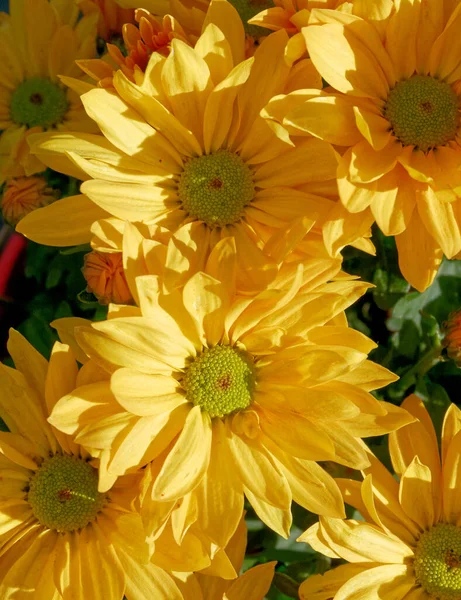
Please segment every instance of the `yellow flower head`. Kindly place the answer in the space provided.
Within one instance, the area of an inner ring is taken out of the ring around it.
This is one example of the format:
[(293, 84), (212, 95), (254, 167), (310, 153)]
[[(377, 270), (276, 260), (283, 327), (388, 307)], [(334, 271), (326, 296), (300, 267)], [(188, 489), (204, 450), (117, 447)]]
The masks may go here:
[[(450, 259), (461, 250), (461, 205), (458, 199), (461, 188), (460, 95), (461, 59), (459, 53), (451, 50), (456, 46), (461, 18), (460, 4), (444, 17), (438, 0), (420, 2), (379, 0), (373, 11), (360, 17), (336, 11), (312, 10), (309, 25), (302, 30), (310, 57), (323, 78), (334, 88), (332, 93), (323, 91), (304, 98), (287, 97), (282, 121), (286, 129), (299, 135), (301, 131), (344, 147), (338, 170), (338, 179), (341, 201), (353, 219), (375, 220), (385, 234), (396, 236), (400, 266), (404, 277), (421, 292), (432, 282), (444, 253)], [(333, 222), (326, 226), (325, 239), (330, 248), (339, 242), (355, 224), (347, 223), (341, 228)]]
[(161, 568), (149, 562), (150, 553), (140, 516), (132, 510), (133, 492), (139, 484), (137, 474), (120, 478), (110, 492), (99, 492), (97, 461), (82, 447), (47, 423), (46, 418), (58, 400), (77, 385), (98, 381), (98, 371), (83, 367), (79, 372), (72, 352), (68, 346), (58, 343), (54, 345), (49, 364), (17, 331), (11, 330), (8, 347), (17, 369), (0, 365), (0, 415), (10, 432), (0, 432), (0, 469), (2, 480), (0, 491), (0, 597), (73, 598), (77, 589), (82, 597), (122, 600), (124, 593), (129, 600), (134, 600), (147, 593), (157, 600), (182, 600), (183, 596), (171, 577)]
[[(362, 334), (348, 328), (342, 311), (364, 292), (368, 285), (347, 278), (327, 283), (298, 267), (279, 288), (271, 288), (252, 298), (236, 296), (234, 263), (223, 259), (210, 264), (210, 273), (199, 272), (183, 288), (163, 293), (155, 276), (137, 277), (139, 307), (121, 307), (111, 310), (107, 321), (76, 329), (76, 339), (87, 356), (112, 375), (104, 390), (90, 386), (78, 388), (60, 401), (49, 418), (55, 427), (75, 435), (84, 446), (109, 449), (110, 458), (103, 469), (112, 477), (145, 465), (147, 491), (140, 510), (151, 513), (152, 501), (171, 502), (182, 499), (188, 517), (176, 522), (178, 536), (190, 522), (197, 522), (211, 541), (223, 547), (237, 527), (245, 494), (263, 521), (283, 535), (287, 535), (291, 520), (290, 509), (292, 499), (313, 511), (332, 516), (342, 516), (342, 506), (334, 481), (315, 461), (330, 459), (355, 469), (369, 464), (358, 437), (383, 434), (410, 421), (411, 417), (401, 409), (377, 400), (368, 392), (393, 380), (393, 374), (366, 359), (374, 344)], [(63, 319), (59, 325), (69, 331), (76, 321)], [(222, 258), (230, 253), (223, 248)]]
[(84, 266), (82, 270), (84, 276), (87, 283), (87, 291), (93, 293), (98, 299), (101, 304), (107, 304), (111, 303), (122, 304), (128, 304), (132, 299), (131, 293), (128, 287), (123, 269), (122, 254), (118, 253), (102, 252), (93, 251), (84, 257)]
[(120, 7), (117, 0), (76, 0), (77, 5), (84, 15), (94, 14), (98, 15), (98, 35), (107, 42), (114, 41), (114, 38), (120, 38), (122, 33), (122, 29), (125, 24), (134, 22), (134, 10)]
[(363, 483), (347, 480), (338, 481), (346, 501), (361, 513), (365, 521), (323, 518), (299, 538), (328, 556), (343, 559), (349, 563), (320, 576), (310, 577), (300, 587), (301, 600), (351, 600), (355, 598), (431, 599), (452, 600), (461, 596), (461, 506), (459, 501), (461, 452), (461, 411), (452, 403), (444, 418), (440, 453), (433, 424), (421, 400), (414, 395), (406, 399), (402, 405), (418, 420), (390, 435), (390, 451), (392, 463), (399, 480), (395, 479), (375, 457), (370, 453), (371, 467), (365, 470)]
[(13, 227), (23, 218), (31, 212), (39, 208), (46, 206), (56, 200), (57, 194), (53, 188), (49, 187), (45, 178), (41, 176), (32, 176), (8, 180), (4, 185), (3, 192), (0, 203), (0, 209), (4, 220)]
[(94, 57), (96, 45), (96, 25), (94, 17), (87, 17), (77, 22), (78, 9), (70, 3), (42, 0), (18, 0), (11, 3), (11, 15), (0, 13), (0, 44), (2, 59), (0, 67), (0, 127), (3, 131), (0, 136), (0, 184), (8, 178), (30, 175), (44, 170), (44, 165), (37, 157), (30, 154), (26, 140), (28, 134), (51, 130), (94, 131), (94, 125), (87, 116), (77, 94), (65, 88), (59, 79), (58, 75), (80, 77), (81, 73), (74, 63), (75, 59)]
[[(183, 592), (185, 598), (192, 598), (196, 600), (264, 600), (272, 582), (276, 562), (272, 561), (251, 568), (234, 580), (227, 580), (206, 574), (187, 574), (178, 581), (178, 585)], [(247, 540), (247, 528), (243, 517), (225, 549), (228, 556), (236, 572), (240, 573), (245, 555)]]
[[(82, 243), (90, 241), (90, 229), (94, 222), (110, 215), (117, 220), (161, 226), (177, 238), (177, 243), (191, 255), (207, 255), (222, 237), (234, 237), (246, 287), (261, 289), (273, 278), (277, 266), (262, 253), (265, 242), (275, 231), (282, 231), (294, 220), (307, 217), (314, 221), (329, 211), (334, 202), (322, 195), (333, 184), (337, 165), (336, 155), (330, 144), (312, 137), (302, 139), (295, 145), (288, 139), (281, 142), (259, 113), (270, 98), (293, 84), (292, 71), (284, 56), (287, 37), (285, 32), (277, 32), (266, 39), (252, 58), (245, 60), (243, 28), (233, 7), (223, 0), (214, 0), (210, 6), (209, 22), (194, 49), (177, 39), (172, 41), (173, 50), (168, 57), (152, 54), (142, 85), (135, 85), (119, 70), (114, 77), (115, 94), (102, 88), (91, 90), (81, 98), (89, 114), (98, 124), (105, 136), (71, 135), (35, 136), (37, 153), (54, 167), (87, 179), (81, 189), (85, 196), (64, 200), (56, 210), (43, 209), (31, 220), (22, 220), (21, 232), (37, 241), (68, 245), (78, 239)], [(219, 28), (212, 22), (214, 17), (219, 21)], [(47, 235), (55, 229), (55, 237)], [(65, 227), (65, 212), (69, 221)]]

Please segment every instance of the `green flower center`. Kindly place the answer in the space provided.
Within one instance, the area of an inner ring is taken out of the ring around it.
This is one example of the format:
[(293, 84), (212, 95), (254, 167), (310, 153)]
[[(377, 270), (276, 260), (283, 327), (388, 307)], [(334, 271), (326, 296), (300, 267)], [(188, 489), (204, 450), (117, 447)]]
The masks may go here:
[(98, 492), (98, 471), (85, 461), (74, 456), (62, 455), (55, 455), (43, 463), (31, 480), (28, 495), (28, 501), (37, 520), (43, 525), (51, 529), (63, 532), (70, 532), (84, 527), (94, 520), (103, 507), (106, 501), (106, 496)]
[(249, 36), (257, 39), (263, 36), (266, 36), (274, 32), (268, 29), (260, 27), (257, 25), (248, 24), (248, 21), (262, 11), (270, 8), (274, 8), (276, 4), (271, 0), (230, 0), (231, 3), (237, 11), (243, 23), (245, 31)]
[(255, 368), (251, 357), (246, 353), (234, 347), (222, 345), (218, 345), (212, 348), (204, 350), (187, 369), (182, 382), (183, 387), (186, 392), (186, 398), (194, 404), (199, 406), (212, 417), (222, 417), (236, 411), (245, 409), (251, 405), (256, 379)]
[(459, 600), (461, 596), (461, 528), (450, 524), (439, 524), (422, 534), (418, 542), (415, 553), (414, 564), (416, 579), (426, 593), (439, 600)]
[(48, 79), (36, 77), (26, 80), (19, 85), (12, 95), (10, 111), (12, 121), (19, 125), (24, 125), (30, 128), (39, 126), (48, 129), (62, 122), (68, 109), (68, 104), (65, 90)]
[(178, 190), (183, 209), (193, 218), (204, 221), (209, 227), (221, 227), (235, 223), (242, 217), (245, 207), (254, 199), (254, 185), (251, 171), (238, 155), (227, 150), (221, 150), (215, 153), (191, 159), (185, 163), (184, 170), (180, 178)]
[(398, 82), (389, 95), (384, 110), (384, 116), (390, 122), (394, 134), (403, 145), (412, 145), (425, 152), (432, 148), (445, 144), (455, 138), (459, 123), (459, 108), (458, 97), (450, 85), (431, 76), (415, 75), (407, 80)]

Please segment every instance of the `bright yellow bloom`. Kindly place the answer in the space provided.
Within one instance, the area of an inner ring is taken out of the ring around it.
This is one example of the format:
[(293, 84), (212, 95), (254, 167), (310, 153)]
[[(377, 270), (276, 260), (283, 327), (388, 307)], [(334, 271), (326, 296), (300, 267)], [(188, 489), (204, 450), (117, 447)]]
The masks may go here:
[[(183, 592), (185, 600), (264, 600), (266, 594), (269, 590), (274, 574), (275, 561), (253, 567), (235, 580), (231, 581), (216, 577), (200, 574), (188, 574), (177, 582)], [(226, 547), (226, 552), (237, 574), (241, 571), (247, 544), (247, 529), (243, 517), (234, 534)]]
[(362, 483), (345, 479), (338, 481), (346, 501), (360, 511), (365, 521), (329, 519), (323, 517), (300, 538), (328, 556), (345, 559), (348, 563), (320, 576), (311, 577), (300, 586), (301, 600), (350, 600), (358, 598), (369, 600), (377, 598), (384, 600), (453, 600), (461, 596), (461, 506), (459, 499), (461, 484), (461, 411), (453, 403), (449, 408), (444, 419), (440, 452), (434, 427), (422, 401), (413, 394), (402, 405), (419, 420), (390, 435), (390, 451), (392, 463), (399, 480), (395, 479), (374, 456), (370, 455), (372, 466), (364, 471), (365, 478)]
[(31, 597), (38, 600), (86, 598), (105, 600), (122, 600), (124, 593), (129, 600), (147, 597), (163, 600), (183, 600), (182, 595), (171, 577), (161, 568), (149, 563), (150, 554), (140, 516), (132, 510), (131, 505), (139, 476), (131, 475), (119, 479), (110, 492), (99, 493), (97, 463), (85, 450), (68, 436), (52, 428), (45, 419), (57, 401), (77, 385), (97, 381), (98, 372), (84, 367), (78, 372), (75, 358), (68, 346), (58, 343), (54, 346), (49, 363), (18, 333), (11, 329), (8, 347), (17, 369), (0, 365), (0, 415), (11, 432), (0, 432), (0, 592), (2, 600)]
[(58, 193), (49, 186), (45, 178), (41, 176), (32, 176), (8, 180), (5, 184), (0, 202), (0, 208), (4, 221), (14, 227), (23, 218), (32, 211), (45, 206), (56, 200)]
[(57, 0), (15, 0), (11, 5), (11, 14), (0, 13), (0, 53), (2, 57), (0, 68), (0, 130), (4, 130), (0, 137), (0, 184), (8, 178), (30, 175), (44, 170), (45, 166), (38, 158), (29, 153), (26, 138), (29, 134), (49, 130), (95, 131), (94, 123), (86, 115), (78, 95), (74, 92), (65, 88), (59, 79), (58, 75), (81, 77), (82, 73), (74, 63), (76, 59), (94, 56), (96, 49), (96, 25), (94, 17), (87, 17), (77, 22), (78, 10), (70, 3), (64, 3)]
[(260, 290), (273, 278), (277, 266), (262, 253), (265, 243), (274, 232), (281, 232), (294, 220), (307, 216), (313, 221), (325, 216), (336, 203), (323, 195), (334, 188), (337, 159), (331, 145), (313, 137), (303, 138), (295, 145), (288, 139), (280, 141), (259, 113), (273, 95), (297, 86), (307, 73), (292, 69), (283, 55), (287, 39), (285, 32), (278, 32), (267, 38), (251, 59), (244, 60), (243, 28), (233, 7), (223, 0), (215, 0), (210, 6), (209, 18), (219, 20), (222, 31), (210, 22), (194, 49), (179, 40), (172, 40), (174, 51), (166, 58), (153, 53), (142, 85), (133, 84), (119, 70), (113, 79), (118, 95), (103, 89), (95, 89), (82, 96), (85, 107), (101, 128), (105, 137), (82, 135), (34, 136), (37, 150), (49, 166), (87, 178), (81, 189), (85, 196), (63, 200), (57, 208), (42, 209), (33, 217), (22, 221), (20, 231), (36, 241), (61, 245), (89, 242), (91, 225), (109, 214), (122, 221), (158, 225), (170, 231), (190, 254), (200, 252), (207, 255), (220, 239), (231, 236), (235, 238), (241, 269), (242, 285)]
[(117, 0), (76, 0), (77, 5), (84, 15), (93, 14), (98, 14), (98, 35), (108, 43), (115, 38), (119, 38), (122, 32), (122, 29), (125, 24), (134, 22), (134, 10), (120, 7)]
[(122, 304), (128, 304), (132, 300), (132, 296), (127, 284), (123, 268), (122, 253), (113, 253), (92, 251), (84, 257), (84, 265), (82, 271), (87, 283), (87, 291), (93, 293), (102, 305), (111, 303)]
[[(393, 374), (366, 359), (375, 343), (348, 327), (342, 311), (363, 293), (368, 285), (348, 278), (325, 284), (318, 272), (297, 268), (286, 275), (282, 287), (267, 290), (253, 298), (237, 296), (235, 285), (236, 266), (229, 257), (229, 239), (220, 244), (222, 253), (209, 265), (210, 273), (197, 273), (180, 289), (163, 294), (158, 278), (144, 275), (137, 278), (139, 308), (122, 306), (109, 311), (109, 320), (76, 329), (77, 342), (90, 359), (113, 375), (105, 388), (90, 386), (78, 388), (60, 401), (49, 418), (55, 427), (74, 435), (81, 444), (109, 451), (110, 457), (104, 467), (108, 476), (117, 476), (144, 465), (148, 491), (142, 500), (141, 512), (153, 513), (152, 501), (172, 502), (182, 498), (189, 517), (175, 522), (178, 537), (189, 523), (197, 521), (202, 531), (217, 545), (224, 546), (237, 527), (245, 494), (262, 520), (281, 534), (286, 536), (291, 522), (290, 508), (292, 499), (313, 511), (339, 517), (343, 510), (334, 481), (315, 461), (332, 460), (356, 469), (369, 464), (359, 439), (364, 436), (380, 435), (408, 423), (411, 417), (401, 409), (376, 400), (369, 391), (393, 381)], [(76, 321), (63, 319), (60, 324), (69, 334)]]
[[(461, 19), (460, 5), (444, 21), (439, 0), (423, 2), (395, 1), (395, 11), (377, 27), (371, 17), (364, 19), (336, 11), (312, 10), (311, 25), (302, 29), (310, 56), (320, 75), (341, 94), (307, 91), (304, 98), (287, 97), (282, 120), (289, 131), (298, 135), (302, 131), (345, 147), (338, 169), (339, 191), (342, 202), (354, 219), (375, 220), (385, 234), (396, 236), (400, 267), (405, 278), (421, 292), (432, 282), (444, 253), (449, 259), (461, 250), (461, 204), (458, 198), (461, 188), (460, 118), (459, 114), (461, 62), (460, 54), (450, 49), (456, 47)], [(333, 221), (325, 230), (327, 246), (336, 245), (353, 225), (338, 228)], [(383, 0), (377, 5), (383, 9), (391, 4)]]

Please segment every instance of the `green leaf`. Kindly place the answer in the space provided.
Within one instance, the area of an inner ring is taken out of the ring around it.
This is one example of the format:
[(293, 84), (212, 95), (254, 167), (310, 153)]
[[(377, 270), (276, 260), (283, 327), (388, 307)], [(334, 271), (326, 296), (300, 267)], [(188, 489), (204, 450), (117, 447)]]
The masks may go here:
[(273, 585), (282, 593), (289, 598), (298, 598), (299, 583), (286, 574), (277, 571), (274, 575)]

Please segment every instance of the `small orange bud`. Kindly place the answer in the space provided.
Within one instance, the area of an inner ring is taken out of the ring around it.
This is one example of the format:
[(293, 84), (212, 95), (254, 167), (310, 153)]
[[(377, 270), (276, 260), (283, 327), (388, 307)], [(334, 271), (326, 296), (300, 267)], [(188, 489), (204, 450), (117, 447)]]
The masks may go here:
[(84, 257), (84, 266), (82, 270), (87, 284), (87, 291), (93, 293), (98, 299), (99, 303), (105, 305), (110, 303), (121, 304), (126, 304), (132, 302), (132, 296), (126, 281), (123, 266), (122, 253), (110, 253), (93, 251)]
[(45, 206), (51, 203), (57, 199), (57, 193), (53, 188), (49, 187), (45, 178), (40, 176), (33, 176), (29, 177), (22, 177), (8, 180), (5, 185), (0, 206), (4, 220), (14, 228), (21, 219), (34, 210)]
[(461, 309), (450, 314), (447, 321), (444, 324), (443, 328), (445, 336), (444, 339), (444, 346), (446, 347), (448, 356), (461, 367)]

